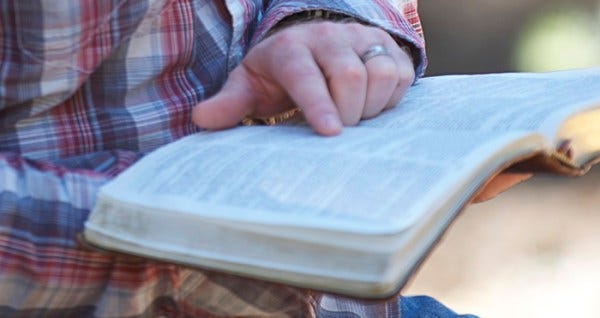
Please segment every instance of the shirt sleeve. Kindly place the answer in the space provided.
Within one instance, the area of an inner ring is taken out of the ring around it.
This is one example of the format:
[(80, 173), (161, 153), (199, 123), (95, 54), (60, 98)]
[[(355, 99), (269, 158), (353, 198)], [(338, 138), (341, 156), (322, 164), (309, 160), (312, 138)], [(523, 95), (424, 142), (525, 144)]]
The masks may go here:
[(0, 74), (0, 79), (4, 80), (0, 86), (0, 110), (6, 107), (17, 107), (30, 104), (36, 105), (30, 112), (40, 113), (62, 102), (69, 97), (86, 81), (105, 59), (115, 52), (121, 43), (130, 37), (150, 9), (148, 1), (86, 1), (72, 0), (50, 1), (0, 1), (0, 62), (4, 62)]
[(418, 77), (423, 76), (427, 62), (423, 32), (417, 10), (418, 6), (418, 0), (338, 0), (334, 1), (330, 0), (273, 0), (268, 4), (263, 18), (259, 24), (252, 40), (252, 44), (256, 44), (280, 21), (292, 15), (306, 11), (321, 10), (339, 13), (371, 25), (380, 27), (388, 32), (397, 40), (402, 41), (410, 46), (415, 64), (416, 73)]

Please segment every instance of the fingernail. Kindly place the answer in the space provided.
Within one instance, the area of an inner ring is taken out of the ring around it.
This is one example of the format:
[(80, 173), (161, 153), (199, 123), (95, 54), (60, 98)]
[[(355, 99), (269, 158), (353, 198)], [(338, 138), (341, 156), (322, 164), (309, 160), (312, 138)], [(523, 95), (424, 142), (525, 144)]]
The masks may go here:
[(333, 114), (326, 114), (320, 118), (321, 126), (323, 129), (322, 133), (326, 135), (330, 135), (337, 134), (341, 131), (342, 127), (342, 124), (339, 118)]

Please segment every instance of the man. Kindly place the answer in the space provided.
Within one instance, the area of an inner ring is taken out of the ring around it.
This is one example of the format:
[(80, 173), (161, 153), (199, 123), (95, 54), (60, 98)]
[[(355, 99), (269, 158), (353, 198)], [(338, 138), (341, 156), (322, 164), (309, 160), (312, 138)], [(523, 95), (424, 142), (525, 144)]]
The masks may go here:
[(94, 202), (97, 189), (149, 151), (200, 129), (221, 129), (234, 126), (246, 117), (270, 117), (297, 107), (318, 134), (335, 135), (345, 127), (394, 106), (417, 76), (422, 75), (426, 61), (415, 1), (305, 0), (237, 0), (219, 1), (197, 0), (63, 0), (2, 1), (0, 7), (0, 316), (104, 317), (321, 316), (347, 316), (344, 311), (366, 316), (395, 316), (429, 310), (447, 311), (429, 299), (391, 299), (377, 303), (361, 303), (357, 300), (315, 294), (285, 286), (209, 272), (196, 271), (175, 265), (99, 253), (79, 247), (76, 239)]

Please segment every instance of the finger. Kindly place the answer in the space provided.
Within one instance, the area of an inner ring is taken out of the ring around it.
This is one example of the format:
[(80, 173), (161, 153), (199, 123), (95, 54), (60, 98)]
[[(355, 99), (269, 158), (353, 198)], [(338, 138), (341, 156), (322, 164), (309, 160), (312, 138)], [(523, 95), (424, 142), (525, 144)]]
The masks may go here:
[(384, 109), (391, 99), (396, 89), (400, 78), (400, 74), (396, 63), (391, 55), (385, 54), (371, 58), (364, 63), (366, 67), (368, 76), (366, 97), (365, 104), (362, 114), (362, 118), (370, 118), (375, 116), (381, 112)]
[(237, 68), (231, 74), (221, 91), (214, 96), (200, 103), (193, 108), (192, 113), (192, 121), (201, 128), (208, 129), (223, 129), (235, 126), (244, 118), (252, 113), (257, 102), (256, 97), (252, 92), (245, 77), (243, 68)]
[(307, 121), (317, 133), (324, 135), (334, 135), (339, 133), (342, 127), (342, 123), (339, 117), (339, 113), (329, 92), (326, 80), (315, 60), (310, 50), (305, 46), (295, 45), (290, 41), (286, 41), (288, 45), (279, 45), (282, 49), (273, 55), (273, 58), (267, 62), (269, 72), (283, 88), (294, 102), (302, 111)]
[(394, 107), (398, 105), (406, 93), (408, 89), (412, 84), (413, 80), (408, 78), (401, 70), (400, 73), (400, 79), (397, 84), (390, 98), (384, 108), (385, 109), (389, 109)]
[(391, 51), (392, 57), (393, 56), (396, 63), (399, 78), (396, 86), (393, 93), (389, 100), (385, 106), (385, 109), (393, 108), (397, 105), (406, 93), (409, 87), (413, 84), (415, 77), (415, 71), (413, 63), (411, 58), (408, 53), (403, 50), (399, 48), (396, 50)]
[(315, 48), (315, 58), (325, 77), (328, 85), (329, 91), (337, 109), (341, 120), (344, 126), (349, 126), (356, 125), (361, 118), (363, 112), (367, 90), (367, 70), (361, 60), (350, 46), (337, 45), (335, 46), (320, 46)]

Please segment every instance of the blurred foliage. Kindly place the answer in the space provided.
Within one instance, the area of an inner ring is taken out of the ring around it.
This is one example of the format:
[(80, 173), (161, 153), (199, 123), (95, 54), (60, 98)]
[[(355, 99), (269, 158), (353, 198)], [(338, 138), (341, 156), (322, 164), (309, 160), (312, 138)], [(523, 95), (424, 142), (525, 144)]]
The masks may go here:
[(595, 12), (585, 11), (572, 7), (563, 7), (559, 9), (550, 9), (544, 10), (532, 16), (524, 26), (517, 39), (513, 57), (514, 69), (521, 71), (544, 71), (594, 66), (600, 66), (600, 22), (599, 15)]
[(523, 0), (513, 1), (491, 0), (427, 0), (419, 2), (419, 10), (423, 23), (430, 61), (427, 75), (466, 73), (482, 73), (516, 71), (540, 71), (591, 66), (600, 66), (600, 0)]

